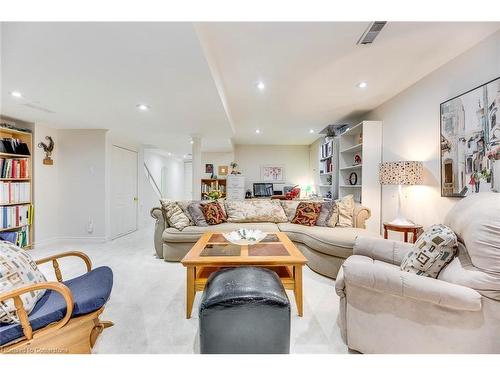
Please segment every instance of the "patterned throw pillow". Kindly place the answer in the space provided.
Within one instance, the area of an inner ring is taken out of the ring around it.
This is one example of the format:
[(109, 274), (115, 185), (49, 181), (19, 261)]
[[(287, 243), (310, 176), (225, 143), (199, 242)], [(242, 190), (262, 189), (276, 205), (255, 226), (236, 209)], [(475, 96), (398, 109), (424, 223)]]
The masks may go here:
[(292, 223), (310, 226), (314, 226), (318, 218), (321, 208), (321, 202), (300, 202), (297, 208), (295, 216), (292, 221)]
[(208, 223), (207, 223), (203, 212), (201, 206), (201, 202), (193, 202), (188, 205), (187, 209), (189, 212), (195, 225), (197, 226), (204, 227), (208, 226)]
[(283, 223), (289, 221), (279, 201), (275, 200), (268, 200), (263, 199), (259, 200), (226, 200), (226, 207), (228, 222), (242, 223), (249, 222), (264, 222)]
[(194, 201), (189, 200), (186, 200), (182, 201), (176, 201), (176, 203), (186, 216), (188, 217), (189, 221), (189, 225), (194, 225), (194, 221), (191, 215), (188, 210), (188, 206)]
[(332, 211), (334, 204), (335, 203), (331, 201), (321, 202), (321, 208), (316, 224), (316, 226), (327, 227), (328, 225), (328, 221), (331, 215), (332, 215)]
[(160, 201), (164, 212), (165, 218), (169, 226), (173, 227), (181, 231), (186, 227), (190, 225), (190, 220), (186, 214), (181, 209), (176, 202), (162, 199)]
[(334, 227), (338, 224), (339, 220), (339, 209), (337, 203), (337, 201), (333, 201), (335, 202), (332, 202), (332, 208), (330, 212), (330, 216), (327, 219), (327, 227)]
[(342, 227), (353, 227), (354, 202), (353, 195), (348, 195), (340, 199), (335, 201), (336, 205), (338, 209), (338, 221), (337, 226)]
[(215, 201), (200, 205), (205, 217), (205, 219), (208, 225), (213, 225), (220, 224), (226, 221), (226, 217), (223, 210), (218, 202)]
[(441, 270), (453, 259), (456, 253), (458, 244), (457, 237), (453, 231), (445, 225), (440, 224), (438, 225), (433, 225), (422, 234), (414, 245), (414, 249), (406, 255), (401, 264), (401, 270), (419, 275), (436, 278)]
[(295, 216), (296, 211), (300, 201), (294, 200), (281, 200), (280, 202), (286, 215), (289, 222), (291, 222)]
[[(7, 241), (0, 241), (0, 294), (8, 292), (26, 285), (37, 283), (45, 282), (46, 278), (38, 269), (36, 264), (27, 252)], [(0, 302), (0, 323), (18, 323), (18, 319), (13, 300), (10, 299), (5, 301)], [(41, 290), (20, 295), (24, 308), (29, 315), (37, 301), (41, 298), (45, 291)]]

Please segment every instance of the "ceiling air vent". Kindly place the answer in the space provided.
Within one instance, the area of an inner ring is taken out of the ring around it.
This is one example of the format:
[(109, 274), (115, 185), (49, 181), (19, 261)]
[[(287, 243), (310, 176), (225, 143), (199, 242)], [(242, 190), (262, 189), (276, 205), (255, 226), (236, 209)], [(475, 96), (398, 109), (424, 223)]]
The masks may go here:
[(376, 21), (371, 23), (365, 31), (360, 38), (357, 43), (358, 45), (360, 44), (364, 45), (373, 43), (375, 39), (386, 24), (388, 22), (384, 21)]

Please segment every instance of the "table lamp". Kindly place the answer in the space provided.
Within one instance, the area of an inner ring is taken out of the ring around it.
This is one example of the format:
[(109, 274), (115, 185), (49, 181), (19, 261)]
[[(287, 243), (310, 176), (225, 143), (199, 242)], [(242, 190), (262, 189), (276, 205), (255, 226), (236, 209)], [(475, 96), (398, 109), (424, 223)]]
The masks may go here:
[(398, 206), (397, 217), (389, 223), (391, 224), (396, 225), (406, 225), (410, 226), (415, 224), (403, 216), (402, 209), (402, 185), (413, 185), (422, 184), (423, 174), (423, 163), (419, 161), (398, 161), (394, 162), (385, 162), (380, 164), (379, 175), (381, 185), (398, 185)]

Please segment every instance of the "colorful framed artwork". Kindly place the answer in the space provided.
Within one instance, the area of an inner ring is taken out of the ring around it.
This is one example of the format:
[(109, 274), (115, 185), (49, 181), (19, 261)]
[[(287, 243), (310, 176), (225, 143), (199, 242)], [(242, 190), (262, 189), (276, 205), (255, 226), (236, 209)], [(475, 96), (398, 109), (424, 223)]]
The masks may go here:
[(441, 197), (463, 197), (483, 191), (498, 191), (500, 183), (500, 112), (500, 77), (440, 104), (440, 152), (441, 174)]
[(285, 167), (282, 165), (265, 165), (261, 166), (261, 180), (265, 182), (271, 181), (272, 182), (281, 181), (285, 181)]

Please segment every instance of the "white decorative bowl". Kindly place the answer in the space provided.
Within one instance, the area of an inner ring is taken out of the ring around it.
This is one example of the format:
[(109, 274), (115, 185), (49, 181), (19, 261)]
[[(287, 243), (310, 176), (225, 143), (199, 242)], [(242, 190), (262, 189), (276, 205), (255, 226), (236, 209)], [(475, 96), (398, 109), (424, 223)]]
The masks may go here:
[(234, 244), (241, 245), (251, 245), (256, 244), (263, 240), (266, 236), (266, 234), (260, 230), (253, 230), (242, 228), (238, 230), (228, 233), (223, 233), (224, 238), (230, 242)]

